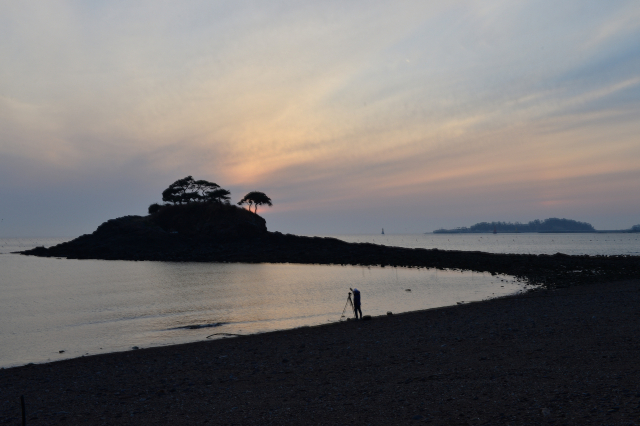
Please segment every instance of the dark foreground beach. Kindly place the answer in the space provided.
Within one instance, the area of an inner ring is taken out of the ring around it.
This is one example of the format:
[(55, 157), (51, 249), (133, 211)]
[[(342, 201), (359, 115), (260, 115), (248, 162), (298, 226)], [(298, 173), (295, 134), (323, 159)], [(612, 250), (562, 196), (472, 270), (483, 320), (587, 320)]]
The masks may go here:
[(0, 424), (18, 425), (21, 421), (20, 394), (25, 396), (28, 425), (73, 424), (102, 425), (139, 424), (287, 424), (366, 425), (412, 424), (475, 425), (498, 424), (562, 424), (627, 425), (640, 424), (640, 281), (636, 280), (539, 291), (491, 301), (315, 327), (159, 348), (145, 349), (0, 370)]

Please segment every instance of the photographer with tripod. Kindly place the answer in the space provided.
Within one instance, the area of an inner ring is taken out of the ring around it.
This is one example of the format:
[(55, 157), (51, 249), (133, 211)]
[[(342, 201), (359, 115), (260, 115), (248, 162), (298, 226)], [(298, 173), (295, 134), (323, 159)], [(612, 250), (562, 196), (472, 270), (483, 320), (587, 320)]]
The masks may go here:
[(358, 311), (360, 315), (360, 319), (362, 319), (361, 301), (361, 297), (360, 292), (358, 289), (349, 289), (353, 291), (354, 298), (353, 302), (354, 306), (353, 308), (356, 320), (357, 318), (358, 320)]
[[(360, 319), (362, 319), (361, 301), (360, 292), (356, 289), (351, 289), (350, 287), (351, 292), (348, 293), (348, 297), (340, 319), (341, 322), (345, 317), (345, 313), (348, 306), (351, 306), (352, 310), (353, 310), (355, 315), (355, 319), (358, 319), (358, 311), (360, 314)], [(352, 301), (352, 295), (351, 291), (354, 297)]]

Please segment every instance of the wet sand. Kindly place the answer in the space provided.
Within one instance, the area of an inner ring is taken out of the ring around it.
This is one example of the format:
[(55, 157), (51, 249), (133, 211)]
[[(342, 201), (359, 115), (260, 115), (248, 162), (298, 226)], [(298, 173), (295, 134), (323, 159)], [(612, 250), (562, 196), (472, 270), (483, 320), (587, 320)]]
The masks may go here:
[(399, 424), (476, 425), (499, 424), (564, 424), (621, 425), (640, 424), (640, 279), (620, 282), (582, 285), (457, 306), (272, 333), (86, 357), (51, 363), (0, 370), (0, 424), (20, 425), (20, 394), (25, 396), (28, 425), (70, 424), (105, 425), (136, 424), (273, 424), (380, 425)]

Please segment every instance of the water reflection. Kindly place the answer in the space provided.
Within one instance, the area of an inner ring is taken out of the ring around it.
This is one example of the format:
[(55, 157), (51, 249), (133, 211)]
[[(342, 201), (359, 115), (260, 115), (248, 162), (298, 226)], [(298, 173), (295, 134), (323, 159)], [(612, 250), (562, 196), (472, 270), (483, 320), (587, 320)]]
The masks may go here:
[(502, 282), (487, 274), (410, 268), (393, 268), (283, 264), (237, 264), (64, 260), (6, 255), (0, 257), (2, 275), (0, 309), (0, 365), (4, 366), (51, 360), (91, 353), (201, 340), (214, 333), (243, 334), (320, 324), (339, 320), (349, 288), (358, 288), (362, 293), (362, 308), (365, 315), (384, 315), (387, 311), (402, 312), (477, 300), (518, 291), (523, 287), (511, 279)]

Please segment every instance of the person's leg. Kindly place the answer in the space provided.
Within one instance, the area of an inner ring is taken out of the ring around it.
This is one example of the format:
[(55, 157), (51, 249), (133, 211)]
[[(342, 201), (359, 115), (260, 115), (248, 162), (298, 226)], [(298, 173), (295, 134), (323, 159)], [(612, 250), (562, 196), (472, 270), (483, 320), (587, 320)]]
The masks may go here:
[(356, 309), (356, 318), (358, 318), (358, 311), (360, 315), (360, 319), (362, 319), (362, 313), (361, 306), (358, 306)]

